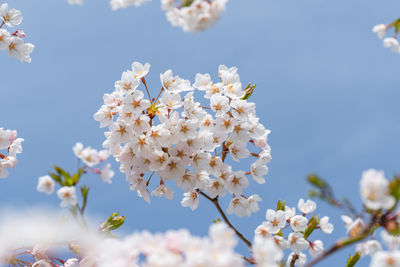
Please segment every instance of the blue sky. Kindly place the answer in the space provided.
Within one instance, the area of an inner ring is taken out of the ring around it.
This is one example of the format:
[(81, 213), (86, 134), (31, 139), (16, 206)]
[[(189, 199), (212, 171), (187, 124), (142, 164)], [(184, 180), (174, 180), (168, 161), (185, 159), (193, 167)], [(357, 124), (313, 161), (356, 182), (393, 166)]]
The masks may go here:
[[(20, 136), (25, 138), (24, 151), (17, 166), (6, 180), (0, 181), (0, 206), (26, 207), (35, 204), (57, 207), (59, 203), (55, 195), (49, 197), (35, 191), (38, 176), (45, 175), (55, 163), (73, 171), (77, 163), (71, 148), (78, 141), (99, 149), (104, 139), (102, 130), (92, 116), (102, 103), (102, 94), (113, 91), (113, 84), (133, 61), (148, 62), (152, 64), (148, 82), (151, 88), (159, 89), (159, 73), (171, 68), (175, 74), (193, 81), (196, 73), (209, 73), (215, 77), (219, 64), (238, 67), (243, 83), (252, 82), (258, 84), (253, 99), (257, 106), (257, 113), (261, 120), (272, 132), (270, 139), (273, 157), (265, 186), (254, 185), (246, 191), (257, 193), (263, 198), (260, 212), (249, 218), (231, 220), (248, 235), (252, 237), (252, 230), (265, 219), (265, 210), (276, 205), (277, 199), (285, 199), (292, 206), (297, 204), (297, 198), (306, 197), (308, 186), (303, 178), (313, 171), (328, 179), (340, 195), (346, 195), (359, 207), (358, 184), (362, 171), (371, 168), (383, 169), (389, 177), (400, 172), (400, 128), (398, 113), (400, 56), (383, 48), (381, 41), (370, 31), (373, 25), (392, 21), (398, 17), (400, 4), (394, 0), (381, 1), (341, 0), (334, 1), (300, 0), (277, 1), (271, 0), (231, 0), (221, 18), (213, 28), (198, 34), (185, 34), (180, 28), (173, 28), (166, 20), (157, 0), (138, 7), (112, 12), (107, 1), (87, 0), (82, 7), (68, 5), (65, 0), (15, 0), (9, 5), (22, 10), (24, 17), (21, 27), (29, 35), (25, 38), (36, 46), (31, 64), (23, 64), (0, 52), (0, 127), (18, 130)], [(88, 213), (101, 217), (117, 210), (128, 217), (124, 230), (148, 229), (152, 231), (162, 231), (172, 228), (188, 228), (195, 234), (206, 234), (209, 225), (217, 216), (211, 205), (202, 199), (196, 213), (180, 206), (180, 193), (171, 201), (153, 198), (150, 206), (130, 191), (123, 174), (117, 172), (112, 185), (104, 184), (95, 176), (87, 175), (85, 183), (91, 185)], [(321, 204), (318, 211), (324, 214), (338, 217), (340, 213)], [(337, 237), (343, 235), (345, 229), (339, 220), (335, 220)]]

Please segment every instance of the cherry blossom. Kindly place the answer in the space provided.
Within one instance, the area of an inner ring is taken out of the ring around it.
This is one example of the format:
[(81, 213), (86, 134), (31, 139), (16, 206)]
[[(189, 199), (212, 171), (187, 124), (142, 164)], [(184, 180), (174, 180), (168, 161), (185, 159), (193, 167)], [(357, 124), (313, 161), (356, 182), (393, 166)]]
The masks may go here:
[(22, 62), (26, 62), (30, 63), (31, 59), (30, 54), (34, 51), (34, 46), (30, 43), (25, 43), (23, 38), (27, 35), (21, 30), (18, 30), (12, 33), (7, 30), (1, 28), (5, 25), (11, 28), (20, 25), (23, 19), (21, 11), (13, 8), (11, 10), (6, 2), (0, 5), (0, 50), (6, 50), (7, 54), (12, 57), (16, 58)]
[[(17, 131), (13, 130), (7, 130), (0, 128), (0, 178), (4, 178), (8, 177), (9, 173), (8, 169), (14, 168), (18, 162), (17, 158), (17, 154), (22, 153), (22, 142), (25, 140), (21, 138), (17, 138)], [(9, 155), (1, 153), (2, 150), (7, 150), (8, 154)]]
[[(190, 81), (173, 74), (172, 70), (168, 70), (160, 75), (162, 89), (154, 97), (146, 80), (147, 75), (149, 75), (150, 65), (134, 62), (129, 70), (124, 71), (119, 81), (115, 82), (115, 91), (104, 95), (104, 103), (93, 117), (100, 122), (100, 127), (107, 127), (105, 134), (106, 140), (103, 144), (120, 164), (120, 169), (125, 175), (131, 189), (137, 191), (138, 195), (149, 201), (149, 195), (170, 198), (175, 195), (168, 183), (174, 181), (184, 192), (183, 206), (196, 210), (198, 203), (198, 193), (205, 194), (211, 198), (225, 197), (228, 191), (233, 197), (226, 212), (240, 216), (249, 216), (258, 210), (258, 203), (262, 199), (257, 195), (246, 196), (244, 192), (250, 183), (247, 176), (251, 176), (259, 183), (265, 183), (264, 175), (269, 171), (266, 165), (270, 160), (270, 148), (267, 144), (261, 148), (253, 144), (254, 139), (264, 139), (265, 144), (269, 131), (256, 118), (255, 103), (242, 99), (247, 89), (241, 87), (240, 78), (235, 67), (230, 68), (221, 65), (218, 71), (221, 82), (213, 83), (209, 74), (197, 74), (193, 86)], [(227, 163), (227, 158), (237, 162), (253, 156), (255, 161), (248, 170), (234, 170), (233, 166)], [(208, 87), (217, 87), (222, 89), (204, 96), (205, 100), (195, 101), (194, 90), (206, 92)], [(80, 145), (75, 154), (89, 165), (89, 161), (85, 160), (84, 149)], [(86, 154), (95, 161), (95, 153), (88, 150)], [(148, 189), (153, 185), (157, 186), (152, 190)], [(140, 82), (143, 88), (137, 87)], [(126, 86), (129, 90), (120, 89)]]

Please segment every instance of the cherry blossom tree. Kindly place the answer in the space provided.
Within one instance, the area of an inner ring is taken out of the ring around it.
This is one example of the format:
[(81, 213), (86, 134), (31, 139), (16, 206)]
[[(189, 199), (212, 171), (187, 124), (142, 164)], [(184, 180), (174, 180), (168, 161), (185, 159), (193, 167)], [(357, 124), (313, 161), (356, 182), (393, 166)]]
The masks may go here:
[[(283, 266), (314, 266), (340, 250), (353, 245), (354, 252), (347, 260), (346, 267), (356, 266), (360, 258), (370, 256), (370, 267), (400, 266), (400, 212), (398, 208), (400, 197), (400, 177), (388, 178), (383, 171), (371, 169), (362, 172), (358, 189), (363, 207), (356, 207), (345, 197), (339, 199), (328, 181), (312, 173), (306, 178), (312, 188), (307, 199), (301, 198), (295, 203), (288, 203), (284, 200), (276, 200), (276, 206), (265, 209), (265, 221), (260, 221), (252, 236), (246, 236), (231, 220), (232, 216), (245, 217), (260, 211), (259, 203), (263, 199), (255, 192), (247, 192), (248, 185), (267, 186), (268, 164), (272, 159), (268, 137), (271, 131), (262, 124), (256, 112), (257, 101), (252, 98), (256, 86), (250, 82), (242, 83), (238, 68), (220, 65), (214, 77), (207, 73), (197, 73), (192, 81), (173, 74), (170, 69), (160, 74), (160, 86), (151, 85), (147, 78), (150, 73), (150, 63), (133, 62), (115, 83), (114, 90), (103, 95), (103, 105), (92, 115), (104, 132), (103, 150), (95, 149), (78, 142), (71, 148), (79, 164), (73, 173), (57, 165), (49, 173), (38, 178), (37, 191), (50, 195), (56, 192), (61, 208), (69, 210), (70, 216), (47, 211), (13, 213), (0, 216), (0, 264), (12, 266), (53, 267), (164, 266), (258, 266), (262, 267)], [(218, 211), (220, 218), (210, 223), (208, 237), (193, 236), (186, 230), (177, 230), (154, 234), (144, 231), (121, 236), (115, 231), (123, 226), (126, 218), (115, 211), (98, 226), (86, 212), (90, 188), (86, 175), (94, 175), (111, 187), (114, 176), (124, 174), (130, 189), (150, 205), (152, 197), (172, 199), (178, 194), (182, 195), (181, 205), (195, 212), (202, 200)], [(172, 25), (181, 27), (184, 31), (195, 32), (203, 30), (213, 25), (225, 7), (227, 0), (203, 1), (184, 1), (176, 7), (174, 1), (163, 0), (162, 5)], [(3, 3), (0, 7), (0, 49), (23, 62), (31, 62), (30, 54), (35, 47), (21, 39), (26, 36), (21, 29), (11, 33), (2, 27), (15, 27), (22, 22), (21, 12)], [(18, 138), (17, 131), (0, 128), (0, 178), (6, 178), (17, 164), (17, 155), (22, 153), (22, 138)], [(317, 199), (343, 211), (342, 220), (347, 234), (330, 245), (319, 237), (336, 233), (331, 218), (317, 212)], [(400, 28), (400, 19), (386, 25), (376, 25), (373, 30), (381, 40), (393, 27), (395, 36), (383, 40), (385, 46), (400, 54), (400, 47), (396, 38)], [(147, 0), (111, 0), (112, 9), (144, 4)], [(119, 173), (112, 170), (109, 158), (114, 159), (119, 166)], [(240, 241), (249, 249), (239, 254), (236, 249)], [(244, 169), (239, 169), (238, 162), (250, 163)], [(69, 0), (69, 4), (82, 4), (82, 0)], [(221, 199), (228, 199), (229, 204), (224, 208)], [(175, 192), (170, 185), (175, 184), (179, 189)]]

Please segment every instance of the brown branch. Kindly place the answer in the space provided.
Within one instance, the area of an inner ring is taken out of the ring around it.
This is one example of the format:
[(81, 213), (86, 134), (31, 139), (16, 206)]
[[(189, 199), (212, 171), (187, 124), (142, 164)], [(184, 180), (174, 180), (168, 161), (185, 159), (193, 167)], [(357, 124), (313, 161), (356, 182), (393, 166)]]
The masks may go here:
[(362, 240), (369, 236), (370, 234), (374, 232), (374, 227), (376, 223), (377, 223), (381, 224), (381, 220), (378, 221), (378, 219), (375, 215), (371, 220), (371, 221), (361, 234), (355, 237), (337, 241), (335, 244), (318, 257), (313, 260), (306, 265), (306, 267), (310, 267), (313, 266), (332, 254), (346, 247)]
[(214, 198), (209, 197), (208, 195), (203, 192), (199, 190), (198, 192), (207, 199), (212, 202), (217, 209), (220, 214), (225, 222), (236, 234), (250, 249), (252, 245), (250, 241), (243, 236), (243, 234), (238, 231), (231, 223), (223, 211), (220, 205), (219, 206), (218, 196)]

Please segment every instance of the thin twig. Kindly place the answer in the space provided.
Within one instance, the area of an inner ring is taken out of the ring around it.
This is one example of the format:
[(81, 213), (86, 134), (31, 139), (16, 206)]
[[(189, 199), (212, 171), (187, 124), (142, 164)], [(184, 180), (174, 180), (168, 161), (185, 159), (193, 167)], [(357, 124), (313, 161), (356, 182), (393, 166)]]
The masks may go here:
[(150, 93), (149, 91), (144, 77), (142, 77), (141, 80), (145, 87), (149, 98), (149, 100), (152, 104), (153, 103), (151, 98)]
[(160, 96), (164, 89), (164, 87), (161, 87), (160, 91), (158, 95), (154, 101), (154, 103), (158, 103), (157, 102)]
[(231, 223), (223, 211), (220, 205), (219, 206), (218, 196), (214, 198), (209, 197), (208, 195), (203, 192), (199, 190), (199, 193), (207, 199), (212, 202), (217, 209), (220, 214), (225, 222), (236, 234), (250, 249), (252, 245), (250, 241), (243, 236), (243, 234), (238, 231)]

